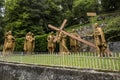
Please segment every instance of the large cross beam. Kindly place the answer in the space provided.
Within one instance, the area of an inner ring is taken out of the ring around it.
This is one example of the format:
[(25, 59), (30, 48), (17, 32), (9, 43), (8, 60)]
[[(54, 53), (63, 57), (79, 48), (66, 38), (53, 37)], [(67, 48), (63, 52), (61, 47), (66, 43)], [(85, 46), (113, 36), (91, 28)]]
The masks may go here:
[(64, 20), (63, 24), (62, 24), (60, 29), (54, 26), (49, 24), (48, 27), (52, 29), (60, 32), (61, 33), (63, 33), (68, 36), (81, 42), (93, 47), (96, 48), (96, 46), (92, 43), (85, 40), (77, 37), (63, 30), (61, 29), (63, 29), (65, 24), (65, 23), (68, 21)]
[(54, 42), (58, 41), (57, 40), (57, 36), (60, 35), (61, 35), (62, 32), (60, 30), (62, 30), (64, 27), (67, 21), (67, 19), (64, 19), (64, 20), (59, 30), (60, 32), (58, 34), (53, 41)]

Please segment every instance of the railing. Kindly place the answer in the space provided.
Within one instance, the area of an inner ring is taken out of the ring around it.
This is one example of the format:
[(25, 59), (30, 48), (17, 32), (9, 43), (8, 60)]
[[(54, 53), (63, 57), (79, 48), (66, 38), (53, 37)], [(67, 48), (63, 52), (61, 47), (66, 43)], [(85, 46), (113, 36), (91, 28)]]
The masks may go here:
[(59, 53), (55, 53), (51, 54), (47, 53), (33, 52), (35, 53), (31, 55), (27, 55), (22, 52), (15, 52), (15, 53), (5, 57), (2, 56), (2, 54), (0, 59), (1, 61), (14, 62), (22, 63), (31, 64), (43, 65), (52, 66), (57, 66), (64, 67), (79, 68), (83, 68), (92, 69), (103, 70), (116, 71), (120, 71), (120, 53), (114, 53), (110, 56), (102, 57), (98, 57), (98, 54), (96, 53), (85, 52), (83, 53), (84, 52), (78, 53), (71, 53), (68, 55), (60, 55)]

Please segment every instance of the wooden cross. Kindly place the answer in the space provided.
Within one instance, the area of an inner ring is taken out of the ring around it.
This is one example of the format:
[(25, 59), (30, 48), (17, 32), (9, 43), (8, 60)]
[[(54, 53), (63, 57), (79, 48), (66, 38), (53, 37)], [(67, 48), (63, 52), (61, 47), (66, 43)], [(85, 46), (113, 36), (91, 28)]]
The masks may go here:
[[(65, 24), (66, 24), (67, 20), (65, 19), (62, 24), (60, 28), (60, 29), (56, 27), (51, 25), (50, 23), (48, 26), (48, 27), (52, 29), (60, 32), (59, 34), (63, 33), (68, 36), (81, 42), (93, 47), (96, 48), (96, 46), (92, 43), (85, 40), (77, 37), (63, 30), (61, 29), (63, 29)], [(57, 40), (57, 36), (54, 40), (55, 42)]]
[[(58, 35), (61, 35), (62, 32), (60, 30), (62, 30), (64, 27), (67, 21), (67, 19), (64, 19), (64, 20), (59, 30), (57, 30), (61, 32), (58, 33)], [(57, 35), (53, 41), (54, 42), (58, 41), (57, 40)], [(48, 24), (48, 26), (49, 26), (49, 25)]]

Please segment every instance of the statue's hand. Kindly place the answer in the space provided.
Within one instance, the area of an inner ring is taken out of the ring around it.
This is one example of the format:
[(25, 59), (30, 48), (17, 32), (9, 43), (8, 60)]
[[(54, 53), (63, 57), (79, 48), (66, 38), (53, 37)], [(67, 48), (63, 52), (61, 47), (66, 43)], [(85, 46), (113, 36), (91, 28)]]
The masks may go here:
[(101, 44), (105, 47), (107, 47), (106, 42), (104, 42)]

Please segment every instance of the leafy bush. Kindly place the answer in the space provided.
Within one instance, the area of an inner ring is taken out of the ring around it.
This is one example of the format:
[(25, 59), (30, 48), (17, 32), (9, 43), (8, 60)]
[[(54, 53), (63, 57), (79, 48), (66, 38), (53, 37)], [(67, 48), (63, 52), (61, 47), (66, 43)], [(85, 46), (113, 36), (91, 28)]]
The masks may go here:
[(22, 36), (22, 38), (16, 38), (15, 47), (15, 51), (23, 51), (24, 41), (25, 40)]
[(106, 39), (109, 41), (120, 41), (120, 24), (119, 20), (120, 22), (120, 17), (116, 17), (118, 18), (114, 18), (108, 23), (107, 27), (104, 28), (105, 36), (106, 34)]
[(47, 38), (48, 34), (43, 34), (45, 35), (37, 36), (35, 38), (35, 51), (40, 52), (47, 52)]
[(101, 4), (103, 11), (109, 12), (107, 11), (111, 12), (109, 11), (114, 11), (120, 9), (120, 5), (119, 7), (120, 1), (118, 0), (101, 0)]
[(98, 4), (96, 0), (85, 0), (87, 1), (81, 0), (77, 0), (75, 1), (74, 2), (73, 11), (75, 16), (78, 17), (82, 16), (86, 16), (86, 13), (90, 11), (90, 12), (93, 11), (97, 12), (99, 8), (98, 9)]

